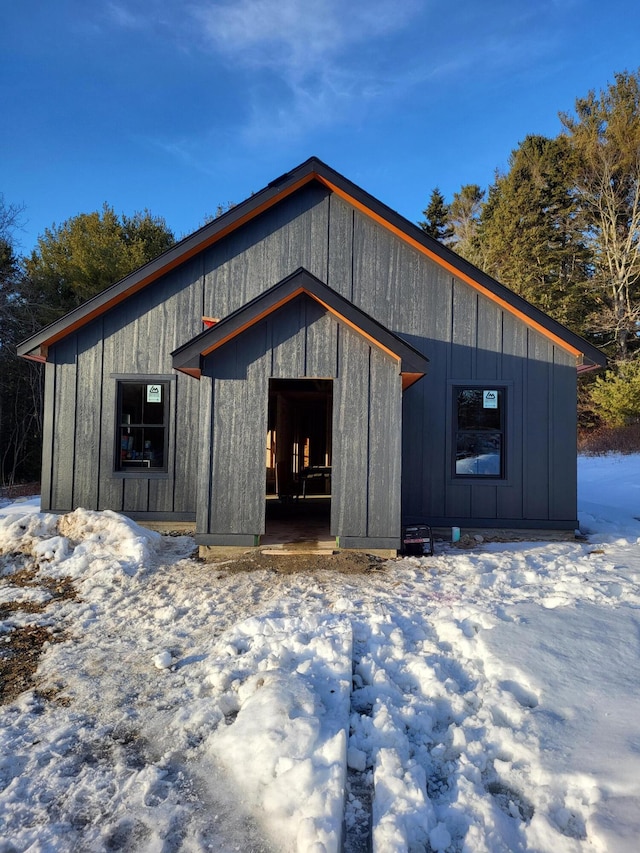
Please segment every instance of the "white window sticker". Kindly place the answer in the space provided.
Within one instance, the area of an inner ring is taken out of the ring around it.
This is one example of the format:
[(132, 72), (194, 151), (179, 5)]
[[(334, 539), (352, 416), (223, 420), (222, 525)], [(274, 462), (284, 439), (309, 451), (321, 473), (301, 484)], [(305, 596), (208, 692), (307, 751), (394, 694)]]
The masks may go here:
[(498, 409), (498, 392), (495, 390), (483, 390), (483, 408), (488, 409)]
[(147, 396), (146, 398), (148, 403), (158, 403), (162, 402), (161, 389), (161, 385), (147, 385)]

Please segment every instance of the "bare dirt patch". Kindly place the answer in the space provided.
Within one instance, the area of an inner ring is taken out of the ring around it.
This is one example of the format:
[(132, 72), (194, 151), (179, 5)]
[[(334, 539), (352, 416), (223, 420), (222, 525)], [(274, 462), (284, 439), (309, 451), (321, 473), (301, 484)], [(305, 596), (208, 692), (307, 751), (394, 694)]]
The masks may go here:
[(335, 571), (347, 574), (364, 574), (383, 569), (387, 561), (377, 556), (359, 552), (350, 552), (346, 551), (328, 555), (306, 554), (302, 553), (298, 554), (277, 555), (258, 552), (253, 552), (218, 563), (211, 563), (212, 567), (217, 566), (232, 572), (249, 572), (259, 570), (267, 570), (285, 574), (300, 572)]
[[(4, 576), (4, 581), (9, 584), (18, 587), (43, 588), (48, 592), (52, 600), (74, 600), (78, 597), (71, 577), (55, 578), (38, 576), (38, 570), (36, 566), (29, 564), (15, 572)], [(16, 603), (17, 609), (21, 608), (20, 604)], [(51, 602), (45, 602), (45, 607)]]
[[(264, 570), (285, 574), (300, 572), (339, 572), (347, 574), (363, 574), (384, 570), (387, 561), (377, 556), (359, 552), (344, 551), (331, 555), (306, 554), (276, 555), (253, 551), (211, 564), (212, 569), (217, 568), (236, 573)], [(45, 643), (61, 642), (65, 637), (34, 620), (34, 624), (14, 627), (0, 638), (0, 705), (10, 703), (23, 692), (35, 688), (34, 677)], [(1, 582), (16, 589), (15, 599), (0, 603), (0, 619), (8, 619), (13, 613), (34, 614), (45, 614), (52, 605), (62, 600), (75, 600), (77, 594), (71, 578), (51, 578), (38, 575), (38, 568), (30, 562), (11, 572), (3, 575)], [(45, 590), (51, 596), (45, 601), (20, 600), (19, 588), (35, 588)], [(44, 699), (54, 700), (55, 696), (42, 694)], [(24, 560), (24, 555), (15, 555), (16, 560)], [(4, 560), (10, 559), (12, 555), (7, 555)]]
[(54, 637), (48, 629), (37, 625), (29, 625), (21, 627), (16, 627), (5, 639), (4, 646), (0, 652), (0, 704), (5, 704), (16, 698), (20, 693), (33, 687), (33, 675), (37, 668), (40, 655), (45, 642), (55, 642)]
[[(34, 687), (33, 677), (45, 643), (61, 642), (65, 636), (59, 633), (54, 634), (48, 627), (36, 624), (13, 627), (6, 635), (0, 637), (0, 705), (5, 704), (15, 699), (21, 693)], [(44, 613), (56, 601), (77, 599), (77, 593), (70, 578), (57, 579), (37, 576), (37, 567), (30, 565), (2, 577), (3, 583), (16, 588), (16, 600), (0, 603), (0, 618), (4, 619), (17, 612), (36, 614)], [(42, 588), (51, 596), (47, 601), (39, 602), (19, 599), (18, 588)]]

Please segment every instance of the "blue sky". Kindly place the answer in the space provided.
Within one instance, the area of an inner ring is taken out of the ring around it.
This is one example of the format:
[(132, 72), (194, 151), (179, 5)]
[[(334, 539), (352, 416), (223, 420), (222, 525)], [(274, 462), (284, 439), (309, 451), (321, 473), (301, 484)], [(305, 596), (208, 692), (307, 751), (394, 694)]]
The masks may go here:
[(412, 221), (418, 220), (435, 185), (449, 198), (464, 183), (490, 184), (496, 168), (505, 169), (510, 152), (527, 133), (557, 134), (559, 110), (572, 110), (576, 97), (606, 86), (616, 72), (640, 67), (640, 8), (635, 0), (463, 0), (450, 4), (428, 0), (193, 0), (56, 0), (3, 1), (0, 16), (0, 186), (6, 202), (25, 205), (24, 227), (17, 235), (20, 251), (30, 253), (43, 229), (108, 202), (120, 214), (145, 209), (164, 217), (179, 238), (195, 230), (220, 203), (240, 201), (314, 154)]

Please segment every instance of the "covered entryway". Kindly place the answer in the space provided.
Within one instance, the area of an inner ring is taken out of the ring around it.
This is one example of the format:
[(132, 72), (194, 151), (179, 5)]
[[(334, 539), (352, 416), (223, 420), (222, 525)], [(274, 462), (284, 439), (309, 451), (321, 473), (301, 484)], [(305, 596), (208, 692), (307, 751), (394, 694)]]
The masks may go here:
[(269, 383), (267, 440), (266, 445), (266, 482), (265, 531), (260, 544), (278, 545), (307, 543), (312, 547), (328, 547), (332, 545), (330, 531), (332, 450), (332, 418), (333, 380), (320, 378), (282, 379), (272, 378)]
[(201, 444), (196, 541), (203, 546), (258, 546), (268, 534), (269, 513), (265, 511), (269, 492), (293, 519), (293, 506), (315, 498), (329, 504), (329, 533), (338, 547), (389, 551), (400, 547), (402, 389), (425, 374), (427, 360), (419, 352), (304, 270), (299, 270), (174, 353), (174, 366), (201, 378), (201, 414), (198, 428)]

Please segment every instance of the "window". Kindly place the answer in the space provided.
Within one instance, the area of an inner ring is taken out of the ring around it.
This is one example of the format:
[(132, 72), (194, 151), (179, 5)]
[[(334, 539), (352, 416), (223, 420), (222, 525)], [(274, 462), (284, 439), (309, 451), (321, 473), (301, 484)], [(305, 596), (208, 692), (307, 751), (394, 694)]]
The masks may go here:
[(157, 471), (166, 471), (169, 386), (169, 382), (145, 382), (120, 380), (118, 384), (117, 413), (117, 441), (116, 470), (146, 472), (150, 469)]
[(504, 420), (506, 397), (506, 389), (493, 386), (481, 387), (455, 387), (453, 396), (454, 408), (455, 452), (454, 475), (461, 477), (484, 477), (503, 478), (505, 474)]

